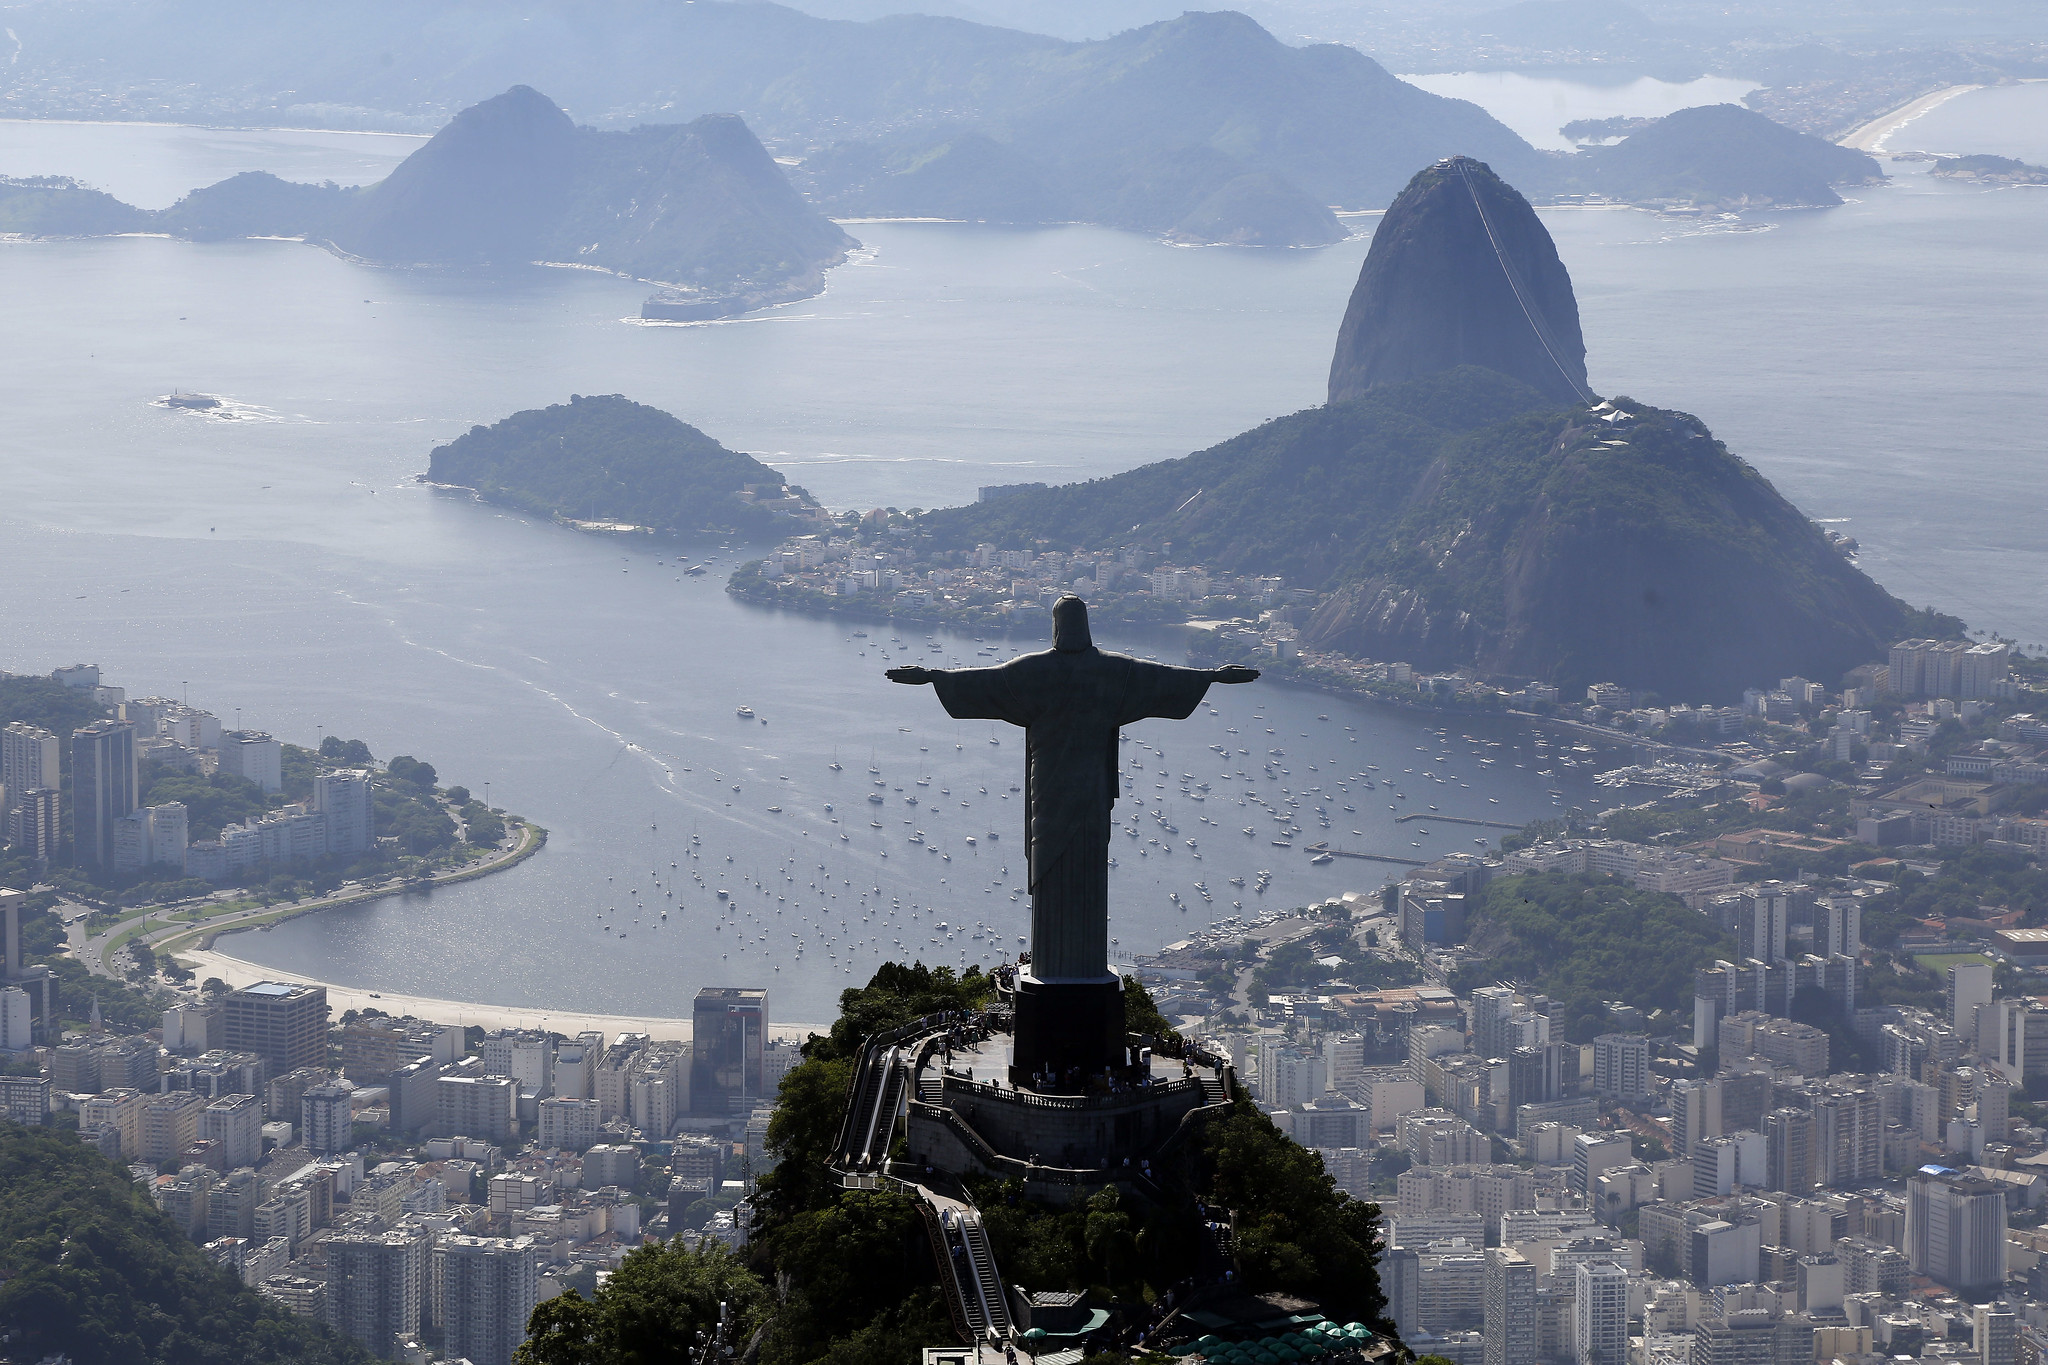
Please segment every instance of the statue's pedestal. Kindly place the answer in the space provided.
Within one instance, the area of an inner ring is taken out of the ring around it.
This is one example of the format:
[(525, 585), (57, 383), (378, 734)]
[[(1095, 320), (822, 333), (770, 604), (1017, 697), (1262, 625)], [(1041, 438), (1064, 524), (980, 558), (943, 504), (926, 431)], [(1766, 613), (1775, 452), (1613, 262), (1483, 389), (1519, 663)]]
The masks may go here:
[(1125, 1066), (1126, 1037), (1122, 982), (1113, 977), (1101, 982), (1042, 982), (1027, 974), (1019, 979), (1015, 997), (1014, 1049), (1010, 1077), (1013, 1084), (1029, 1088), (1040, 1074), (1091, 1076)]

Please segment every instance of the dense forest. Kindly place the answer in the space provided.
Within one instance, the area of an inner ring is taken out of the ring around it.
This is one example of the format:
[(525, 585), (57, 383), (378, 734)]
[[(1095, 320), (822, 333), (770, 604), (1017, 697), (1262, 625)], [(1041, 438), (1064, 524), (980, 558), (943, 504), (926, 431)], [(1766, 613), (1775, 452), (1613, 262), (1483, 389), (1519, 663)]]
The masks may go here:
[(0, 1121), (0, 1339), (7, 1339), (10, 1359), (35, 1360), (64, 1356), (77, 1365), (364, 1365), (370, 1359), (359, 1347), (311, 1321), (289, 1315), (216, 1266), (158, 1210), (122, 1167), (64, 1133)]
[(1560, 1001), (1561, 1011), (1554, 1018), (1569, 1041), (1583, 1043), (1606, 1029), (1604, 1001), (1619, 1000), (1647, 1011), (1689, 1008), (1695, 969), (1734, 953), (1733, 940), (1673, 895), (1637, 889), (1604, 877), (1533, 874), (1505, 878), (1489, 885), (1468, 917), (1467, 942), (1487, 957), (1453, 984), (1462, 993), (1495, 980), (1510, 980)]

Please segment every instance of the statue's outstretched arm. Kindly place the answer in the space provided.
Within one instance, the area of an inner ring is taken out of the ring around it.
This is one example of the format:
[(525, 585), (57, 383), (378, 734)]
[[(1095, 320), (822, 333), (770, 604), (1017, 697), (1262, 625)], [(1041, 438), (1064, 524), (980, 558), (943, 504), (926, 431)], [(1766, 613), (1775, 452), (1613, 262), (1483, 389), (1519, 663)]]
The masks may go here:
[(1217, 683), (1230, 684), (1248, 683), (1257, 679), (1260, 675), (1259, 670), (1236, 664), (1230, 664), (1214, 670), (1213, 679)]
[(946, 671), (939, 669), (930, 669), (919, 666), (901, 666), (887, 669), (885, 675), (892, 682), (909, 685), (923, 685), (931, 682)]

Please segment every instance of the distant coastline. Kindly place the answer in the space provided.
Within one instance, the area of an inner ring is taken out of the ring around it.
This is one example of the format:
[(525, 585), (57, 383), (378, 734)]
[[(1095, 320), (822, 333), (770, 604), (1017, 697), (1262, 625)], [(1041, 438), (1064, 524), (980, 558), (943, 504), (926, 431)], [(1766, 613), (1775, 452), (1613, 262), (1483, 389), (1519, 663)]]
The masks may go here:
[(1840, 140), (1838, 145), (1876, 155), (1885, 153), (1888, 139), (1912, 122), (1951, 100), (1986, 87), (1974, 84), (1948, 86), (1922, 95), (1858, 128)]

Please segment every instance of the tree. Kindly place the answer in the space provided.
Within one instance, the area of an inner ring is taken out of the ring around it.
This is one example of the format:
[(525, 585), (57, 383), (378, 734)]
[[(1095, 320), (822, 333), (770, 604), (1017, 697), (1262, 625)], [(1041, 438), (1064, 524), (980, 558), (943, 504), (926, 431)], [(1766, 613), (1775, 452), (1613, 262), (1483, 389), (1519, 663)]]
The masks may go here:
[(1382, 1321), (1386, 1303), (1378, 1281), (1376, 1259), (1380, 1249), (1379, 1208), (1337, 1189), (1318, 1155), (1287, 1138), (1248, 1099), (1240, 1095), (1229, 1114), (1211, 1123), (1205, 1138), (1205, 1155), (1211, 1168), (1211, 1201), (1234, 1210), (1238, 1261), (1247, 1290), (1295, 1292), (1319, 1301), (1327, 1315), (1337, 1320)]
[(322, 757), (343, 766), (365, 767), (374, 764), (374, 759), (368, 745), (360, 740), (344, 740), (337, 736), (328, 736), (321, 741), (319, 753)]
[(321, 1325), (291, 1316), (218, 1267), (153, 1205), (122, 1165), (79, 1143), (73, 1134), (0, 1122), (0, 1334), (11, 1360), (69, 1359), (81, 1365), (369, 1365), (367, 1352)]
[(651, 1365), (684, 1361), (700, 1334), (718, 1330), (722, 1305), (728, 1314), (728, 1337), (743, 1345), (766, 1317), (771, 1303), (768, 1287), (731, 1253), (715, 1241), (693, 1250), (674, 1242), (647, 1245), (630, 1252), (591, 1300), (572, 1290), (536, 1307), (528, 1323), (529, 1338), (514, 1354), (516, 1365)]
[(432, 765), (418, 760), (409, 755), (400, 755), (392, 758), (386, 769), (393, 780), (413, 786), (422, 792), (431, 792), (436, 784), (437, 774)]

